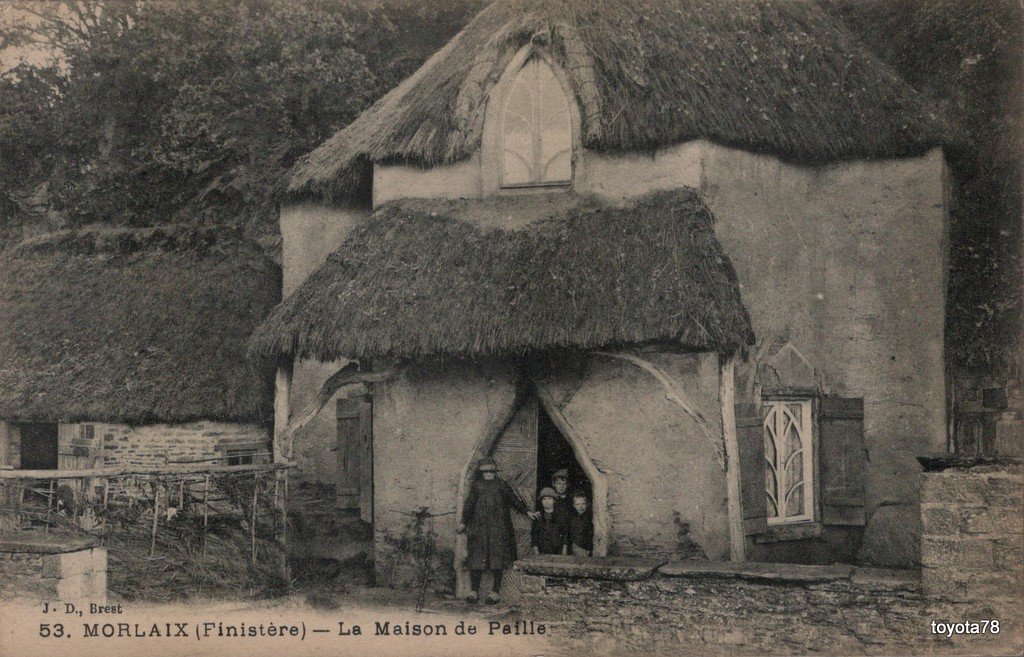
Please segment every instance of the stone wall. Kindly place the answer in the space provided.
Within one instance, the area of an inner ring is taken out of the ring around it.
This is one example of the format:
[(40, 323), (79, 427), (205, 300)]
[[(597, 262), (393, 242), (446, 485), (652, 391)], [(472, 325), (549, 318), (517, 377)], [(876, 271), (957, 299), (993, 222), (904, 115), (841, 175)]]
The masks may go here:
[(106, 548), (96, 547), (96, 541), (77, 539), (57, 540), (51, 535), (39, 540), (22, 537), (11, 541), (0, 538), (0, 600), (24, 599), (68, 602), (79, 601), (102, 603), (106, 602), (107, 560)]
[(1024, 465), (1021, 459), (962, 459), (946, 458), (921, 459), (932, 470), (922, 473), (922, 581), (925, 591), (932, 595), (961, 599), (988, 599), (1007, 596), (1019, 598), (1024, 590)]
[[(176, 462), (197, 461), (209, 459), (225, 459), (232, 450), (254, 451), (264, 454), (263, 461), (270, 461), (271, 437), (269, 428), (252, 424), (216, 422), (195, 422), (178, 424), (156, 424), (140, 426), (106, 423), (61, 423), (58, 428), (59, 469), (72, 469), (117, 466), (157, 467)], [(2, 464), (19, 469), (18, 446), (19, 435), (16, 429), (5, 431), (7, 447)]]
[[(553, 623), (581, 645), (581, 653), (628, 655), (665, 654), (695, 655), (716, 654), (1019, 654), (1022, 646), (1020, 604), (1004, 606), (931, 599), (921, 593), (916, 572), (844, 566), (813, 566), (784, 564), (684, 562), (667, 563), (624, 560), (591, 560), (587, 564), (573, 557), (542, 557), (526, 559), (515, 566), (527, 574), (521, 612), (525, 619)], [(1000, 619), (1000, 633), (952, 636), (934, 632), (932, 622), (978, 621)]]

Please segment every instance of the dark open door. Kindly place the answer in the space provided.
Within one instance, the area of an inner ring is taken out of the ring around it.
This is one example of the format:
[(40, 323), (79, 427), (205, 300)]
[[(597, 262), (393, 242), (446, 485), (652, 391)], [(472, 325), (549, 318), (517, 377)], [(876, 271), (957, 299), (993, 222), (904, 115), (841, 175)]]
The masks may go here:
[(372, 403), (369, 396), (359, 397), (339, 400), (337, 404), (337, 428), (338, 436), (337, 453), (339, 478), (336, 484), (336, 505), (341, 508), (360, 509), (361, 520), (372, 523), (373, 509), (372, 432)]
[(18, 425), (21, 438), (21, 450), (20, 465), (21, 469), (37, 470), (58, 469), (58, 425), (54, 423), (26, 423)]

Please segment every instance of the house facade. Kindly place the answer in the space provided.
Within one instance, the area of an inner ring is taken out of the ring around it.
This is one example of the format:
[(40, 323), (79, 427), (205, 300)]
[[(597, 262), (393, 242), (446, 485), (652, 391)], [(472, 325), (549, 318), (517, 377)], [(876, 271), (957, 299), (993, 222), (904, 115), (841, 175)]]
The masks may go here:
[(281, 213), (284, 300), (255, 334), (253, 351), (279, 359), (276, 423), (300, 480), (334, 487), (338, 507), (356, 508), (373, 527), (376, 572), (395, 580), (395, 547), (412, 514), (424, 507), (433, 514), (439, 552), (458, 576), (465, 547), (454, 529), (476, 460), (491, 455), (527, 502), (562, 467), (594, 503), (595, 555), (906, 565), (919, 561), (917, 454), (946, 449), (943, 349), (947, 215), (942, 123), (918, 94), (810, 3), (670, 2), (653, 6), (564, 2), (494, 2), (416, 73), (296, 166)]
[(83, 470), (106, 467), (157, 467), (184, 463), (239, 464), (271, 460), (272, 385), (266, 367), (262, 372), (246, 358), (247, 339), (279, 294), (279, 270), (253, 243), (208, 229), (165, 227), (135, 230), (103, 228), (63, 231), (33, 237), (5, 252), (0, 268), (0, 349), (5, 354), (0, 370), (0, 467), (24, 470)]

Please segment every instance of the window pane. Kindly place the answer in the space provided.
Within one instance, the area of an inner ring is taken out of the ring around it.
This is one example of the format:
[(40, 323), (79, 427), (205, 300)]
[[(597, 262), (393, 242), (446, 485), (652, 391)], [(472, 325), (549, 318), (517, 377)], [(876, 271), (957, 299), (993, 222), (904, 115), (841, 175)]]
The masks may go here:
[(807, 480), (810, 475), (807, 465), (812, 457), (810, 429), (810, 401), (789, 402), (779, 401), (765, 401), (765, 418), (763, 424), (765, 445), (766, 491), (769, 518), (779, 522), (788, 519), (807, 520), (811, 512), (809, 505), (812, 483)]
[(522, 67), (513, 82), (502, 116), (502, 185), (548, 184), (572, 181), (572, 132), (569, 100), (549, 65), (538, 57), (533, 57)]

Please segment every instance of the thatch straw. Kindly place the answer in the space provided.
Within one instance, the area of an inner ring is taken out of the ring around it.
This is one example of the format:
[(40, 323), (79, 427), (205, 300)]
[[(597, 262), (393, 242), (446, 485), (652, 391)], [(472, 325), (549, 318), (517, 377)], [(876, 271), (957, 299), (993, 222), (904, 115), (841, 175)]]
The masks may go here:
[(431, 166), (459, 161), (479, 149), (487, 94), (518, 49), (529, 42), (542, 44), (565, 69), (581, 109), (584, 146), (603, 151), (646, 150), (699, 138), (803, 162), (916, 155), (945, 142), (945, 125), (930, 103), (809, 0), (496, 0), (416, 73), (295, 166), (287, 189), (290, 196), (342, 201), (367, 194), (369, 163), (399, 162)]
[[(694, 191), (686, 189), (648, 196), (625, 208), (601, 206), (596, 200), (567, 195), (559, 202), (538, 202), (534, 197), (498, 198), (482, 201), (404, 201), (385, 205), (352, 233), (342, 246), (269, 316), (254, 335), (252, 351), (262, 357), (295, 356), (325, 361), (372, 356), (415, 358), (439, 355), (497, 355), (561, 348), (591, 348), (666, 340), (695, 349), (732, 352), (752, 342), (752, 331), (731, 264), (714, 236), (711, 214)], [(523, 217), (524, 211), (542, 215), (518, 230), (486, 229), (464, 217), (475, 215)]]
[(27, 420), (83, 420), (140, 423), (202, 420), (259, 421), (266, 419), (272, 406), (268, 372), (257, 370), (244, 354), (250, 334), (280, 297), (280, 269), (237, 235), (225, 235), (223, 230), (158, 228), (141, 231), (111, 230), (65, 231), (30, 240), (3, 253), (0, 264), (0, 418)]

